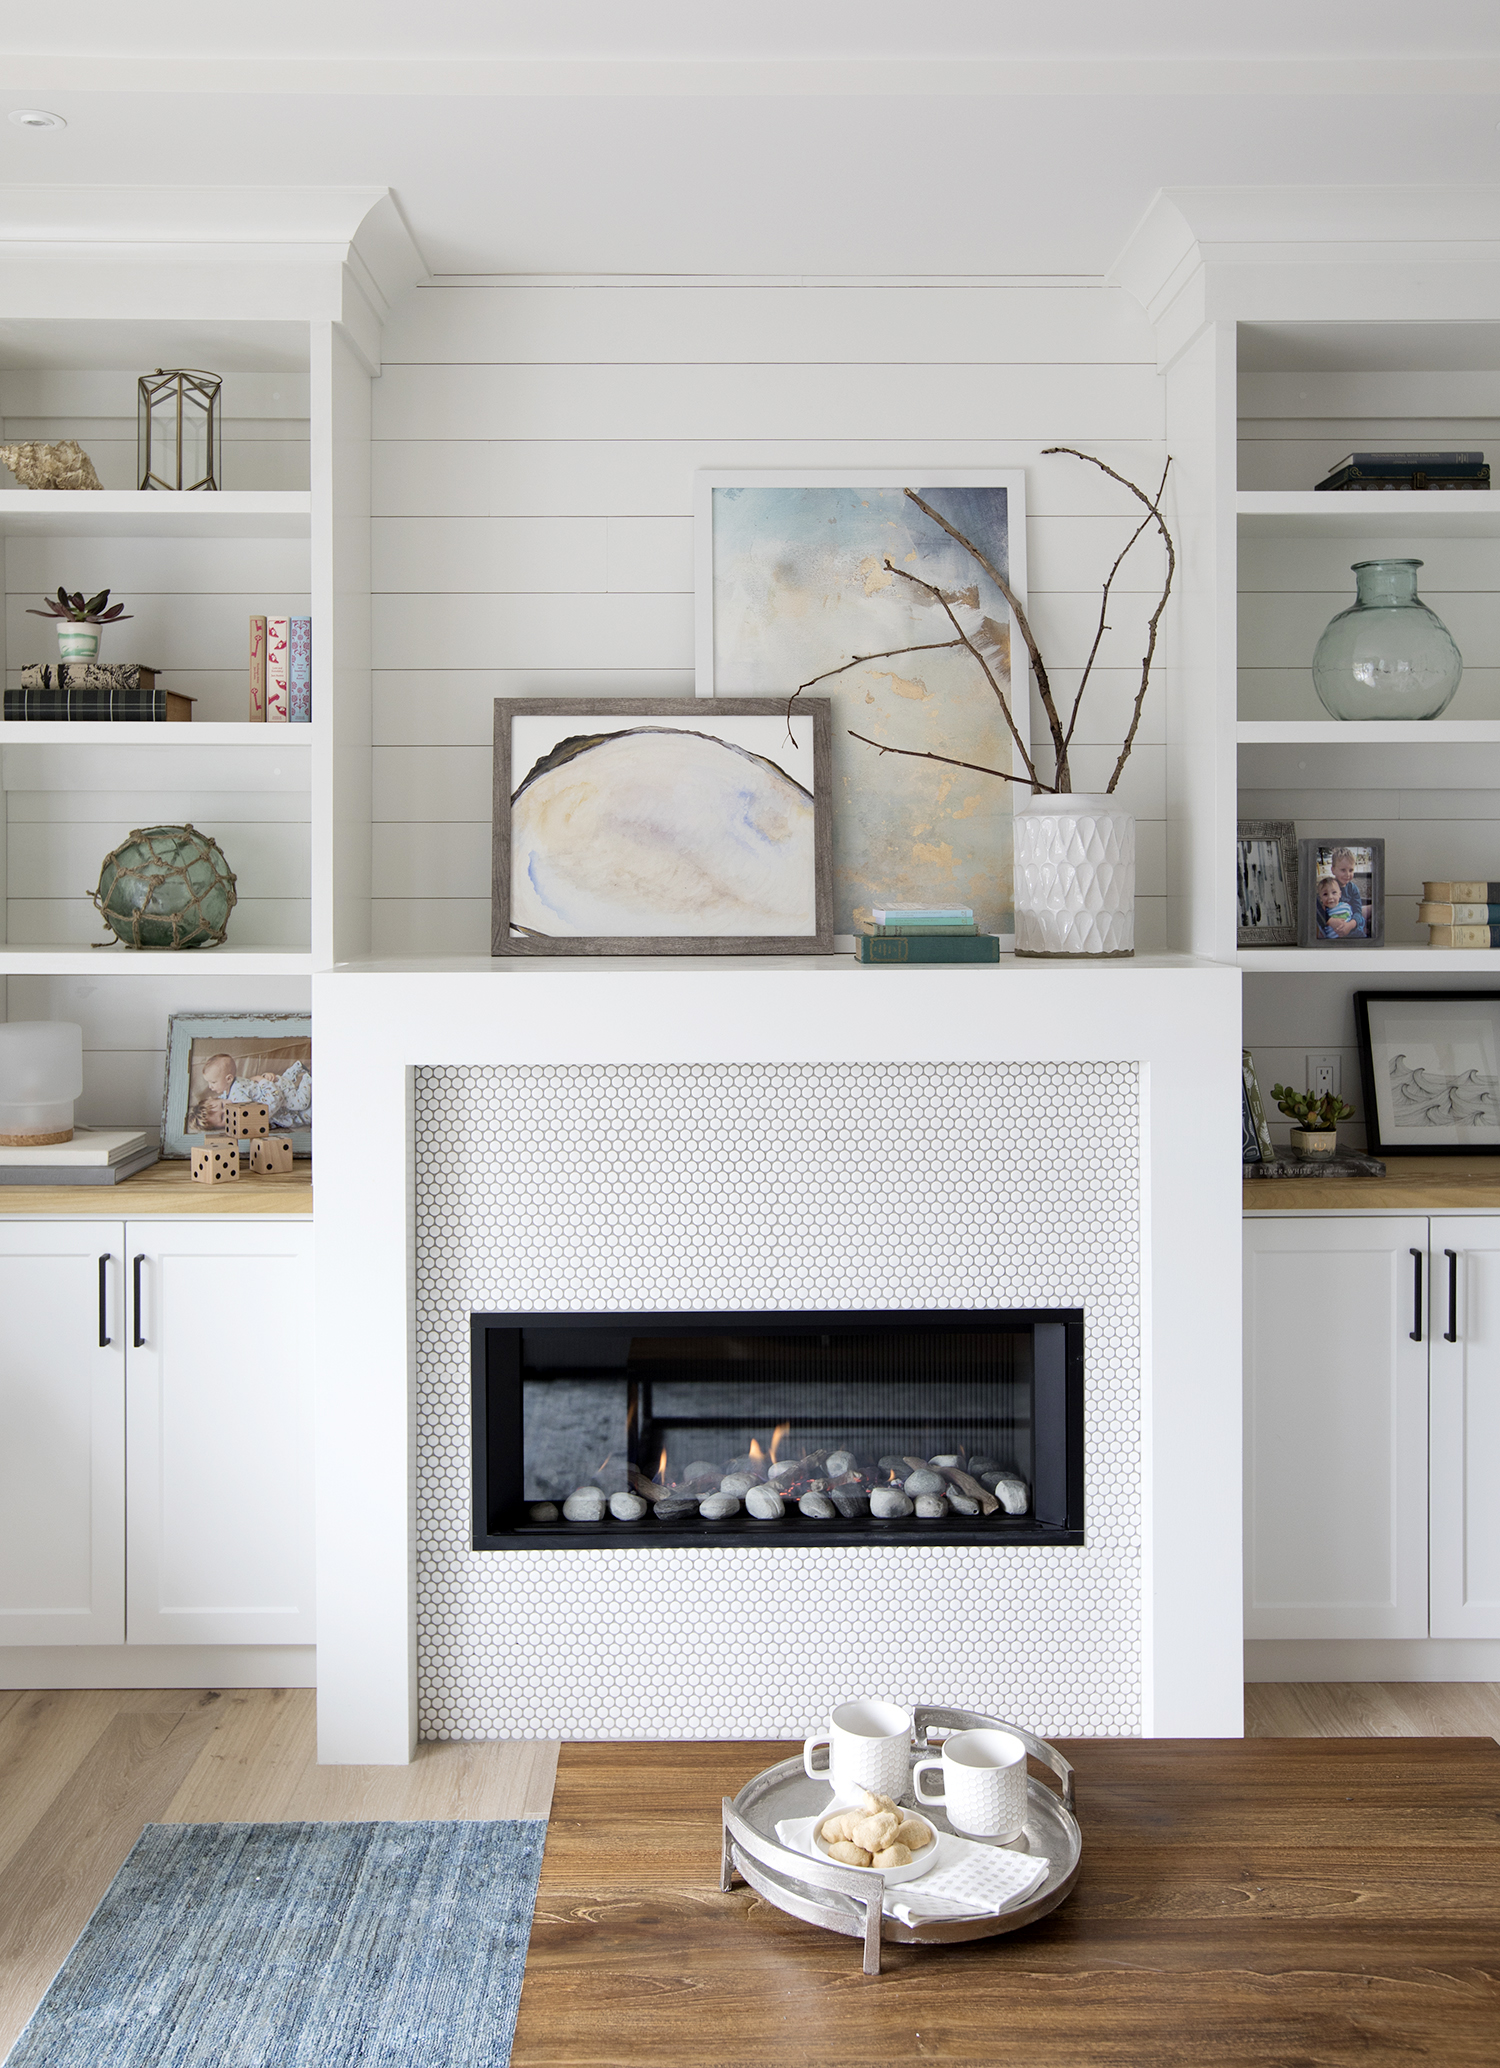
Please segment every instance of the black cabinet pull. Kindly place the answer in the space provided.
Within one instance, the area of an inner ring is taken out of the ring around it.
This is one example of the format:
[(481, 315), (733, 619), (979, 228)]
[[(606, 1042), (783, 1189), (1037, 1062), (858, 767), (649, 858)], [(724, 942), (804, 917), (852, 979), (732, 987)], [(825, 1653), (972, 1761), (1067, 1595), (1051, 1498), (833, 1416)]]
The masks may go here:
[(111, 1346), (111, 1338), (108, 1332), (107, 1274), (110, 1257), (107, 1252), (98, 1258), (98, 1346), (102, 1348)]
[(1448, 1326), (1443, 1338), (1450, 1343), (1456, 1343), (1457, 1339), (1456, 1325), (1457, 1311), (1457, 1281), (1458, 1259), (1457, 1253), (1451, 1249), (1445, 1249), (1444, 1254), (1448, 1261)]
[(145, 1339), (141, 1331), (141, 1305), (142, 1293), (141, 1268), (145, 1260), (145, 1253), (137, 1253), (133, 1259), (133, 1304), (134, 1310), (133, 1347), (137, 1348), (146, 1347)]
[(1410, 1339), (1416, 1342), (1422, 1341), (1422, 1251), (1414, 1247), (1409, 1251), (1414, 1261), (1413, 1299), (1413, 1326), (1409, 1333)]

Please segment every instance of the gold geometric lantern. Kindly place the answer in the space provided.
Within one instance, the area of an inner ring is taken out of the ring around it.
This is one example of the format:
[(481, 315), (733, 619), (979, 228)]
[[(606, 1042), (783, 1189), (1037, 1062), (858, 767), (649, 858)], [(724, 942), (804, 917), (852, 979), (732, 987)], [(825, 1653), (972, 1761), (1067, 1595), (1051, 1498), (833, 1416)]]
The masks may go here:
[(189, 369), (159, 369), (138, 379), (138, 487), (143, 490), (216, 490), (222, 487), (219, 404), (221, 377), (213, 373)]

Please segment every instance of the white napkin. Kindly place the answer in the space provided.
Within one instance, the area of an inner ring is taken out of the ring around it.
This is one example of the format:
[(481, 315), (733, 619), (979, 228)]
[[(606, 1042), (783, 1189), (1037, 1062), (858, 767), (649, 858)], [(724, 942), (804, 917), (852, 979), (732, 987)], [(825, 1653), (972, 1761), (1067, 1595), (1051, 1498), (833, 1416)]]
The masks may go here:
[[(939, 1834), (938, 1851), (941, 1860), (925, 1876), (885, 1889), (882, 1913), (910, 1926), (925, 1921), (995, 1916), (1020, 1902), (1045, 1879), (1051, 1865), (1047, 1857), (979, 1844), (946, 1832)], [(774, 1827), (779, 1842), (790, 1850), (821, 1860), (812, 1834), (826, 1812), (816, 1817), (782, 1820)]]

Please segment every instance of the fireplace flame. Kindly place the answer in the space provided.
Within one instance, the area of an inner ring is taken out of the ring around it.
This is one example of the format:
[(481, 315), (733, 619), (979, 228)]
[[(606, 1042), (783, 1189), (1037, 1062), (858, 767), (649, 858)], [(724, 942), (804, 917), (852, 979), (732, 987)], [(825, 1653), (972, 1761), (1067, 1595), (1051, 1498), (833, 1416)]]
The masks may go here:
[(655, 1475), (656, 1480), (664, 1484), (666, 1483), (668, 1458), (666, 1444), (663, 1445)]
[(755, 1462), (761, 1464), (766, 1462), (765, 1455), (756, 1439), (751, 1437), (748, 1456)]
[(771, 1462), (778, 1462), (779, 1447), (789, 1433), (790, 1427), (790, 1422), (783, 1422), (775, 1428), (771, 1441), (769, 1454)]

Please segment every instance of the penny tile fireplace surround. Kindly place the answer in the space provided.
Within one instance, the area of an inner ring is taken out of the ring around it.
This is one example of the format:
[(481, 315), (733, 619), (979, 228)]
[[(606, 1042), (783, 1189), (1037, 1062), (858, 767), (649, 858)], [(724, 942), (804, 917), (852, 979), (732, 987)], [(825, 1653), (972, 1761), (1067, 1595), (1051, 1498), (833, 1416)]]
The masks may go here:
[[(1162, 1092), (1233, 1046), (1234, 974), (1183, 959), (1159, 965), (884, 978), (830, 963), (441, 975), (423, 1003), (376, 973), (326, 988), (362, 1061), (320, 1113), (339, 1250), (320, 1255), (323, 1417), (341, 1433), (320, 1488), (320, 1727), (325, 1758), (390, 1758), (397, 1737), (787, 1737), (812, 1729), (850, 1691), (995, 1708), (1047, 1733), (1234, 1732), (1239, 1728), (1238, 1509), (1231, 1282), (1238, 1255), (1234, 1146), (1180, 1135)], [(1081, 1309), (1084, 1335), (1085, 1542), (923, 1542), (915, 1531), (860, 1543), (798, 1543), (795, 1521), (772, 1540), (473, 1549), (470, 1417), (470, 1314), (868, 1313)]]

